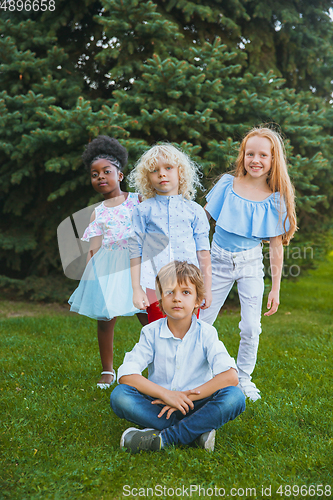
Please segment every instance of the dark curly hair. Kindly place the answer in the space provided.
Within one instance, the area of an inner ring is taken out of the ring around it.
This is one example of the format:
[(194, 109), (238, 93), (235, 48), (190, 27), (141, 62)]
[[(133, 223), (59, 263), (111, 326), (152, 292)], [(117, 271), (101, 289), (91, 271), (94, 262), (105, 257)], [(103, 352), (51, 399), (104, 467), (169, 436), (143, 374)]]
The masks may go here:
[(87, 170), (90, 171), (91, 164), (94, 159), (100, 155), (110, 155), (118, 159), (121, 165), (120, 171), (126, 166), (128, 159), (128, 153), (125, 147), (120, 144), (118, 140), (104, 135), (100, 135), (87, 145), (82, 157), (83, 162)]

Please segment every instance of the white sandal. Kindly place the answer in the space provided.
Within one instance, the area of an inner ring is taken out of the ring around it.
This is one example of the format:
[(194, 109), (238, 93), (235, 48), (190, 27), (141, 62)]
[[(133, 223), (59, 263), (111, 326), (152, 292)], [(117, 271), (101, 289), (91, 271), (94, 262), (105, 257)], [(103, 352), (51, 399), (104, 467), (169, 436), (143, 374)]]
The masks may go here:
[(112, 382), (110, 383), (97, 383), (97, 387), (101, 389), (107, 389), (115, 382), (116, 378), (116, 374), (114, 370), (112, 371), (103, 371), (102, 370), (101, 375), (107, 374), (105, 375), (112, 375), (113, 377)]

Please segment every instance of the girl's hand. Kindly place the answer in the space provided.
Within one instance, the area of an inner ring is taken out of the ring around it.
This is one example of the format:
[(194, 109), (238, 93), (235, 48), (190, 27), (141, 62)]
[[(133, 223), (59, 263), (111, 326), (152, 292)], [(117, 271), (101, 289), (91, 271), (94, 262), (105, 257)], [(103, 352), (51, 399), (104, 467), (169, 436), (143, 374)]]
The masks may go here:
[(212, 294), (210, 290), (206, 292), (204, 299), (204, 305), (200, 306), (201, 309), (205, 309), (209, 308), (212, 302)]
[(268, 296), (267, 309), (269, 309), (269, 311), (265, 313), (264, 312), (264, 316), (270, 316), (277, 312), (279, 304), (279, 292), (278, 292), (271, 290)]
[(146, 294), (142, 289), (141, 287), (139, 288), (134, 290), (133, 293), (133, 304), (137, 309), (144, 310), (150, 305), (149, 301)]

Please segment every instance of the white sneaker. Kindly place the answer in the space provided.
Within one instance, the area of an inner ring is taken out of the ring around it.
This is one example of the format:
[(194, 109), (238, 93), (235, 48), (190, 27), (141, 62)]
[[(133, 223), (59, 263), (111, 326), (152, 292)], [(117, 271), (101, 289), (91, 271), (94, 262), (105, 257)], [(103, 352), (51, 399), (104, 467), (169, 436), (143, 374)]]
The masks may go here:
[(198, 447), (205, 449), (209, 451), (214, 451), (215, 441), (216, 430), (214, 429), (212, 430), (204, 433), (199, 436), (195, 441)]

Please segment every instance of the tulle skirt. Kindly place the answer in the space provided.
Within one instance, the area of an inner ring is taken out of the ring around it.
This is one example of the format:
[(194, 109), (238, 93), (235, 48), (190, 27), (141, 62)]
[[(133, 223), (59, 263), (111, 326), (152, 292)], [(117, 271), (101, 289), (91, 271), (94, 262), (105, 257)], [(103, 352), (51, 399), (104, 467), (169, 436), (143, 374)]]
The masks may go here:
[(135, 308), (132, 301), (133, 292), (131, 283), (129, 250), (107, 250), (102, 247), (99, 250), (88, 263), (82, 277), (78, 287), (71, 296), (68, 301), (71, 306), (70, 310), (94, 319), (107, 321), (117, 316), (130, 316), (142, 311)]

